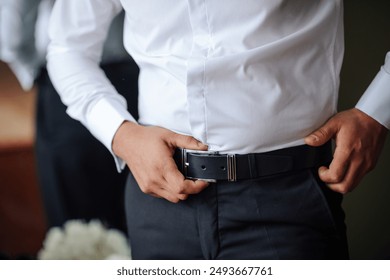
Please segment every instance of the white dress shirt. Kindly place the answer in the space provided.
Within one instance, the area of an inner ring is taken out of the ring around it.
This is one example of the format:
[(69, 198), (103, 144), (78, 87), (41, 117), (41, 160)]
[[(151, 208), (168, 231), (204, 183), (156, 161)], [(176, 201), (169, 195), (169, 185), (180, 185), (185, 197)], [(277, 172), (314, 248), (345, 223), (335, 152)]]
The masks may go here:
[[(102, 45), (110, 21), (123, 7), (126, 11), (124, 37), (124, 46), (140, 67), (139, 88), (139, 124), (160, 126), (182, 134), (191, 135), (209, 146), (209, 150), (240, 154), (268, 151), (303, 144), (303, 138), (320, 126), (335, 113), (338, 96), (339, 76), (343, 55), (343, 13), (341, 0), (231, 0), (227, 1), (207, 0), (142, 0), (58, 0), (55, 6), (50, 28), (51, 43), (49, 47), (48, 64), (50, 74), (71, 116), (79, 120), (110, 150), (113, 137), (120, 124), (125, 120), (135, 121), (127, 111), (125, 101), (115, 91), (98, 67)], [(377, 78), (373, 87), (369, 89), (359, 104), (359, 109), (368, 113), (389, 128), (390, 117), (389, 67), (387, 63)]]

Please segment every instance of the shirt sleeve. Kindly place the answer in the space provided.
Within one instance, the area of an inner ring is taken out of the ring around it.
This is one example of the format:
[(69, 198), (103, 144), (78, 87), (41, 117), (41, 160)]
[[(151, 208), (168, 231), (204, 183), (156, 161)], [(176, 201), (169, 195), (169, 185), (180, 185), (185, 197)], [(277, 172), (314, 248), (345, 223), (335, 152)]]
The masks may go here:
[(388, 52), (386, 56), (385, 63), (382, 67), (357, 104), (356, 108), (362, 111), (370, 116), (386, 127), (388, 129), (390, 129), (390, 52)]
[(112, 19), (120, 12), (122, 8), (119, 0), (57, 0), (54, 6), (50, 22), (49, 31), (50, 43), (48, 49), (48, 71), (54, 85), (60, 96), (62, 101), (67, 107), (67, 113), (73, 118), (78, 120), (100, 141), (109, 149), (115, 160), (118, 171), (122, 170), (125, 164), (121, 159), (115, 156), (112, 150), (112, 140), (117, 130), (124, 120), (136, 122), (127, 110), (126, 100), (115, 89), (99, 66), (105, 39)]
[(41, 0), (0, 0), (0, 60), (6, 62), (17, 78), (24, 90), (30, 90), (32, 87), (39, 68), (42, 63), (42, 59), (37, 56), (35, 45), (35, 25), (38, 14), (38, 7)]

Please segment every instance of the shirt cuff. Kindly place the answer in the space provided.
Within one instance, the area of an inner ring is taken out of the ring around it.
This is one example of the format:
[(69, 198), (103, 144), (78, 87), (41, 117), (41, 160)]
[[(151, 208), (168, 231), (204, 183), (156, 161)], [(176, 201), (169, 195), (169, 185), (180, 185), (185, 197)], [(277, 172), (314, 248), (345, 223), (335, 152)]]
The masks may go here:
[(92, 134), (100, 141), (102, 142), (111, 153), (114, 158), (117, 170), (120, 172), (125, 168), (125, 162), (121, 158), (115, 155), (112, 149), (112, 141), (116, 132), (122, 123), (127, 120), (128, 121), (136, 122), (136, 121), (127, 110), (125, 106), (121, 103), (119, 101), (107, 98), (102, 98), (91, 108), (87, 114), (87, 125)]
[(373, 118), (384, 126), (388, 129), (390, 129), (390, 73), (387, 72), (383, 66), (363, 95), (360, 99), (356, 106), (356, 108), (362, 111)]
[(17, 79), (20, 85), (24, 91), (28, 91), (32, 89), (34, 85), (35, 78), (37, 77), (38, 73), (38, 65), (35, 67), (30, 67), (27, 65), (23, 65), (23, 64), (16, 61), (14, 61), (7, 64)]

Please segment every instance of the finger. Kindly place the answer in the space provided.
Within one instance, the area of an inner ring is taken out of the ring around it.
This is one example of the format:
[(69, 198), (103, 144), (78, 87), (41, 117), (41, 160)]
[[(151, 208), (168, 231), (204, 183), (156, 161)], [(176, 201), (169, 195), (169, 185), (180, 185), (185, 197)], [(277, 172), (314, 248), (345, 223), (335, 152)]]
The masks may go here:
[(186, 200), (189, 196), (188, 194), (181, 194), (177, 196), (177, 197), (182, 201)]
[(336, 122), (331, 119), (321, 127), (315, 131), (313, 132), (304, 139), (306, 144), (312, 146), (320, 146), (324, 144), (334, 137), (334, 136), (338, 130), (338, 126)]
[(169, 182), (164, 181), (164, 183), (165, 187), (161, 188), (159, 191), (161, 197), (166, 199), (171, 202), (175, 203), (186, 200), (188, 198), (189, 194), (184, 194), (178, 193), (169, 188), (168, 183)]
[(162, 194), (160, 195), (153, 193), (148, 194), (156, 198), (161, 198), (166, 199), (172, 201), (176, 201), (176, 198), (180, 200), (185, 200), (188, 198), (188, 194), (175, 194), (171, 192), (168, 190), (161, 188), (159, 192), (158, 190), (158, 193)]
[(343, 194), (350, 192), (356, 187), (363, 177), (365, 173), (362, 164), (358, 164), (354, 163), (350, 167), (346, 173), (344, 178), (341, 182), (328, 184), (328, 187), (334, 191)]
[(337, 147), (336, 148), (333, 157), (333, 159), (329, 167), (330, 168), (322, 167), (319, 170), (319, 176), (321, 180), (328, 184), (332, 184), (341, 182), (344, 178), (347, 170), (350, 164), (350, 152), (343, 148)]
[(173, 203), (178, 203), (181, 199), (182, 197), (184, 201), (185, 196), (180, 196), (180, 197), (176, 194), (175, 194), (164, 188), (160, 188), (159, 190), (156, 190), (157, 195), (162, 198), (167, 200)]
[[(167, 175), (167, 184), (168, 184), (167, 188), (169, 188), (174, 192), (178, 194), (196, 194), (200, 192), (209, 185), (209, 182), (204, 181), (200, 180), (193, 180), (185, 179), (183, 175), (177, 170)], [(177, 179), (179, 177), (183, 178), (179, 180), (173, 178), (174, 175)], [(174, 182), (176, 183), (171, 183)]]
[(171, 145), (175, 147), (197, 150), (207, 150), (208, 148), (209, 147), (196, 139), (190, 136), (183, 135), (174, 133), (172, 133), (172, 135), (169, 140)]
[(170, 159), (166, 164), (163, 172), (163, 176), (166, 182), (165, 188), (170, 190), (171, 192), (179, 194), (194, 194), (198, 193), (210, 184), (207, 182), (198, 180), (196, 181), (191, 180), (187, 180), (184, 176), (178, 169), (173, 159)]
[(165, 191), (166, 182), (164, 178), (158, 169), (156, 169), (151, 173), (154, 175), (153, 178), (148, 178), (148, 180), (144, 181), (143, 182), (138, 180), (136, 176), (134, 176), (142, 192), (148, 195), (150, 195), (157, 198), (163, 198), (171, 201), (177, 199), (175, 199), (176, 195), (169, 192)]
[(199, 193), (200, 192), (204, 189), (210, 185), (210, 182), (205, 181), (198, 179), (196, 180), (185, 180), (188, 186), (186, 189), (186, 193), (193, 194)]

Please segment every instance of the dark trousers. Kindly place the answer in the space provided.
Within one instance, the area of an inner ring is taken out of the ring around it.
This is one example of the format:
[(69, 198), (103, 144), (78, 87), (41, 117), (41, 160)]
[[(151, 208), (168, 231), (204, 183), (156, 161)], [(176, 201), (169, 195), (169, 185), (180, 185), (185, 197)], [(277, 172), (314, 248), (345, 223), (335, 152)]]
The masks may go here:
[[(52, 85), (46, 71), (44, 69), (37, 81), (38, 92), (37, 105), (36, 136), (35, 149), (36, 147), (37, 168), (48, 226), (60, 226), (69, 219), (81, 219), (86, 220), (99, 219), (108, 226), (126, 231), (124, 208), (124, 189), (128, 171), (119, 174), (116, 169), (113, 157), (107, 149), (97, 140), (91, 134), (81, 123), (70, 118), (66, 113), (66, 109)], [(130, 111), (137, 117), (137, 99), (138, 93), (137, 89), (138, 69), (133, 61), (128, 61), (109, 64), (102, 67), (117, 90), (127, 99)]]
[(199, 194), (190, 196), (187, 200), (175, 204), (142, 193), (130, 173), (126, 187), (126, 209), (129, 237), (134, 259), (344, 259), (348, 258), (344, 213), (341, 207), (342, 196), (329, 190), (319, 179), (315, 170), (308, 170), (240, 182), (221, 182), (211, 185)]

